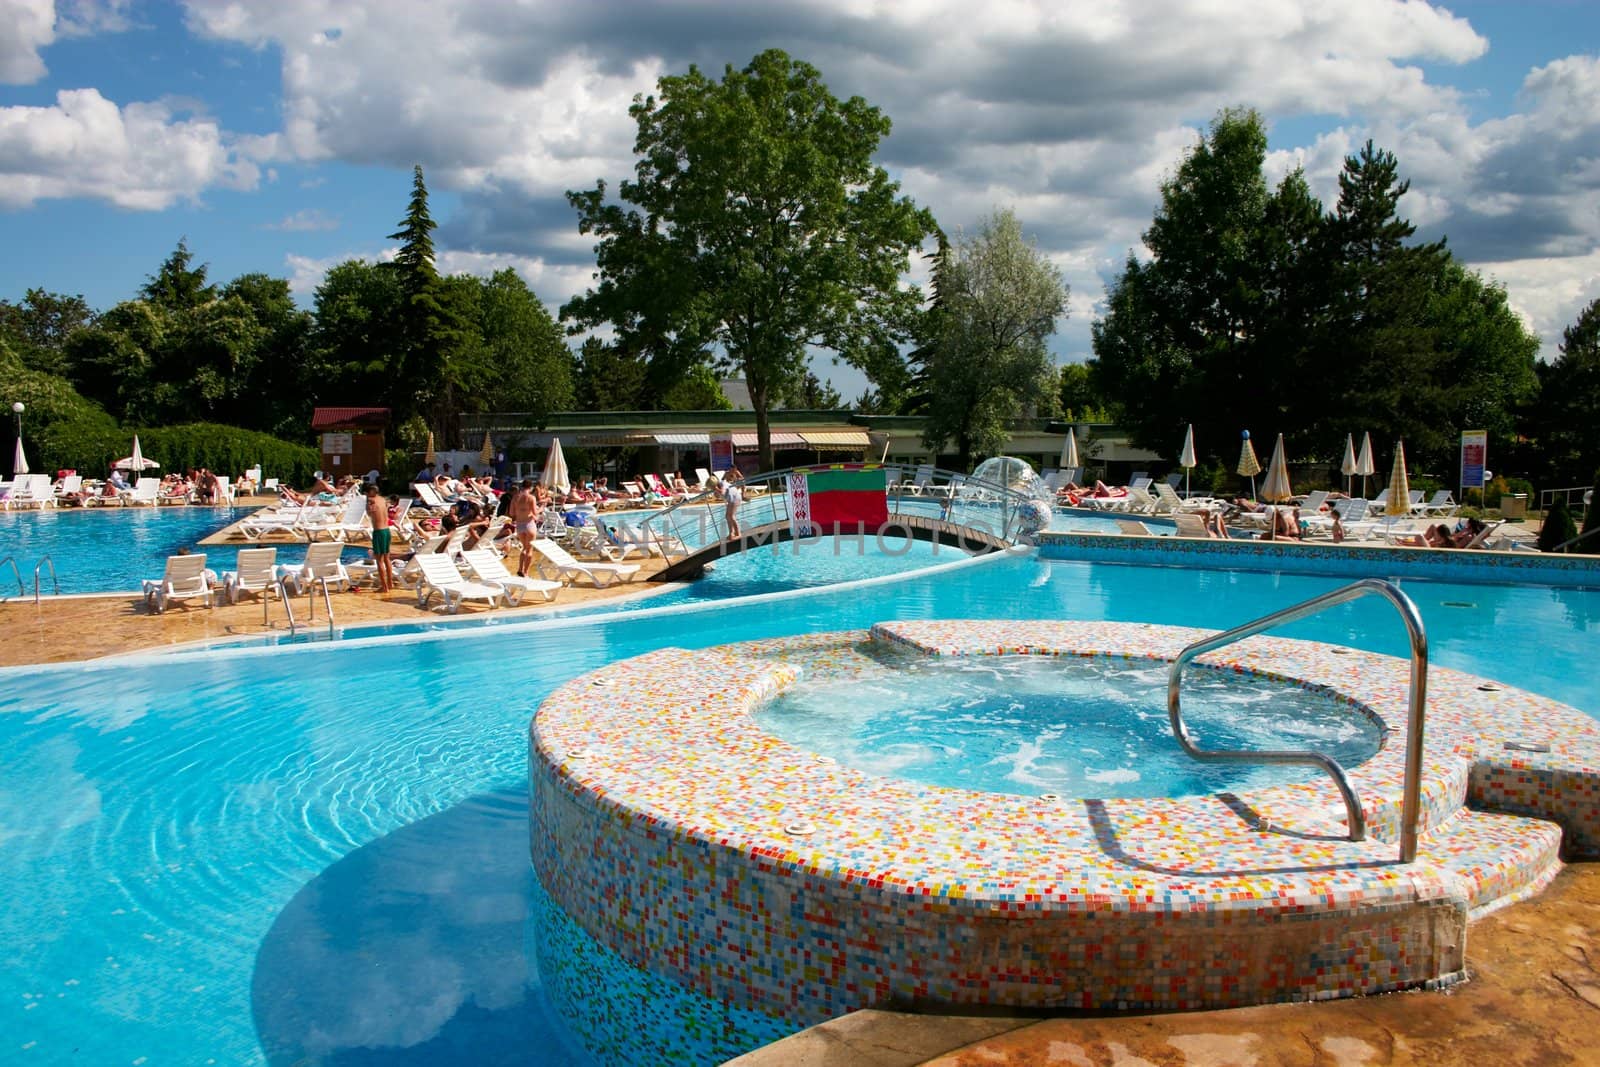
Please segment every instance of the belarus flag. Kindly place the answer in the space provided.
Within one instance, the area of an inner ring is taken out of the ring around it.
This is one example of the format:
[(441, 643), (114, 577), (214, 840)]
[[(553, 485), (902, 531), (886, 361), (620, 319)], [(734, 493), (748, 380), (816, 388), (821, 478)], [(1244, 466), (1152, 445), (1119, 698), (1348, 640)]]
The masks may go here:
[(840, 532), (874, 532), (888, 522), (886, 470), (880, 465), (840, 464), (796, 469), (788, 477), (792, 533), (797, 537)]

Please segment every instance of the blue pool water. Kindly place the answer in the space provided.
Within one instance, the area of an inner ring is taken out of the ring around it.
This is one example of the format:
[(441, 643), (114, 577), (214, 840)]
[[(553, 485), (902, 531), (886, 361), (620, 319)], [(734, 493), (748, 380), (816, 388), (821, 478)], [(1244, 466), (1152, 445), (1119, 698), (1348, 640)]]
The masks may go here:
[[(1103, 658), (995, 656), (930, 659), (913, 655), (890, 655), (882, 658), (881, 669), (845, 679), (804, 679), (756, 712), (755, 722), (773, 735), (862, 771), (946, 787), (1025, 795), (1048, 793), (1075, 798), (1177, 797), (1311, 780), (1323, 773), (1316, 766), (1197, 762), (1176, 747), (1161, 696), (1167, 683), (1167, 665)], [(1316, 749), (1353, 769), (1378, 751), (1382, 734), (1377, 722), (1339, 699), (1283, 681), (1198, 669), (1185, 678), (1184, 713), (1193, 738), (1201, 747), (1228, 750)]]
[[(567, 951), (543, 956), (553, 926), (529, 880), (525, 819), (527, 721), (541, 699), (563, 681), (617, 659), (672, 645), (690, 648), (811, 631), (862, 627), (883, 619), (1045, 617), (1227, 627), (1342, 584), (1332, 579), (1172, 568), (1137, 568), (994, 555), (941, 571), (771, 597), (384, 639), (0, 671), (0, 953), (0, 1045), (8, 1060), (218, 1063), (569, 1063), (623, 1061), (628, 1028), (655, 1026), (664, 1008), (650, 996), (611, 997), (612, 983), (592, 983), (587, 1014), (557, 1011)], [(1600, 591), (1406, 582), (1428, 625), (1435, 661), (1536, 690), (1600, 715), (1591, 667), (1600, 645)], [(1389, 606), (1369, 597), (1283, 631), (1398, 655), (1405, 636)], [(772, 1036), (750, 1023), (730, 1035), (701, 1022), (702, 1063)], [(721, 579), (760, 563), (724, 560)]]

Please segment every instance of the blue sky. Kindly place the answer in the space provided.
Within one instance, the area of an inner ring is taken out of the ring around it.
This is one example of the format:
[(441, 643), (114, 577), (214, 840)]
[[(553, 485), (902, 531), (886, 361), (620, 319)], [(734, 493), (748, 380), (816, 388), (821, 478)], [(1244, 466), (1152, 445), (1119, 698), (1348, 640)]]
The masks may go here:
[[(381, 0), (274, 0), (270, 3), (0, 0), (0, 236), (0, 298), (17, 299), (30, 286), (83, 295), (99, 309), (130, 297), (182, 237), (219, 282), (253, 270), (289, 278), (305, 304), (325, 268), (345, 258), (383, 256), (407, 202), (412, 162), (427, 168), (441, 268), (482, 272), (515, 266), (553, 310), (587, 283), (592, 260), (561, 193), (626, 174), (632, 162), (628, 99), (692, 62), (714, 71), (775, 45), (817, 65), (836, 94), (861, 93), (896, 123), (879, 158), (948, 230), (971, 225), (995, 208), (1011, 207), (1072, 284), (1071, 312), (1054, 343), (1060, 360), (1084, 359), (1102, 290), (1151, 218), (1160, 182), (1218, 108), (1257, 106), (1271, 122), (1274, 173), (1299, 164), (1327, 202), (1343, 155), (1370, 137), (1396, 153), (1414, 191), (1401, 205), (1426, 236), (1447, 235), (1458, 255), (1503, 284), (1552, 357), (1560, 331), (1600, 290), (1600, 4), (1579, 0), (1433, 5), (1402, 0), (1237, 0), (1225, 10), (1199, 0), (1080, 3), (1022, 0), (989, 8), (979, 31), (961, 33), (971, 7), (949, 0), (866, 6), (835, 0), (785, 4), (620, 2), (501, 4)], [(823, 368), (849, 394), (862, 384), (852, 371)]]

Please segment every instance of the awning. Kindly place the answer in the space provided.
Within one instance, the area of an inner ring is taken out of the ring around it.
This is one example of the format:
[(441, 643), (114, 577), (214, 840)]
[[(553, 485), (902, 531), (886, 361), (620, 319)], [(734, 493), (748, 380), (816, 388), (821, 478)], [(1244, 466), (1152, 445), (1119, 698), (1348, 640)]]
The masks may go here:
[(651, 434), (658, 445), (674, 447), (709, 447), (709, 433), (703, 432), (659, 432)]
[(848, 431), (801, 431), (800, 435), (809, 447), (818, 451), (863, 451), (871, 446), (870, 436), (864, 431), (850, 430)]
[[(802, 449), (810, 447), (800, 433), (787, 431), (771, 431), (770, 436), (770, 443), (773, 450), (788, 449)], [(738, 431), (731, 434), (735, 451), (757, 451), (759, 446), (756, 432)]]

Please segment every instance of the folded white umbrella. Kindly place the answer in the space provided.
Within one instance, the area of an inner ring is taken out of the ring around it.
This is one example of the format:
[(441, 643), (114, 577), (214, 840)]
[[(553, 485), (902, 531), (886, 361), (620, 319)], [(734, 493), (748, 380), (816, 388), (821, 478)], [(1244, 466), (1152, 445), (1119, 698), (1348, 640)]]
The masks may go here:
[(13, 465), (13, 476), (30, 473), (26, 459), (22, 439), (19, 435), (16, 441)]
[(1197, 461), (1193, 438), (1193, 427), (1190, 423), (1187, 428), (1185, 438), (1180, 452), (1179, 463), (1185, 470), (1185, 497), (1190, 494), (1190, 473), (1193, 467), (1197, 465)]
[(1277, 438), (1276, 444), (1267, 471), (1267, 475), (1262, 487), (1262, 496), (1269, 501), (1277, 503), (1289, 500), (1293, 495), (1287, 468), (1284, 436), (1280, 433)]
[(1074, 427), (1069, 427), (1061, 452), (1058, 465), (1063, 471), (1074, 469), (1081, 466), (1079, 459)]
[(559, 438), (553, 438), (542, 474), (542, 484), (546, 485), (553, 492), (567, 493), (570, 488), (568, 470)]
[(1358, 471), (1358, 466), (1352, 435), (1348, 433), (1341, 465), (1341, 472), (1347, 479), (1347, 486), (1346, 493), (1349, 494), (1352, 487), (1351, 480)]

